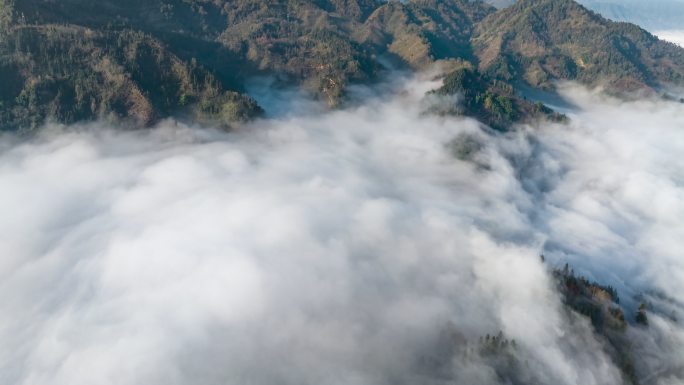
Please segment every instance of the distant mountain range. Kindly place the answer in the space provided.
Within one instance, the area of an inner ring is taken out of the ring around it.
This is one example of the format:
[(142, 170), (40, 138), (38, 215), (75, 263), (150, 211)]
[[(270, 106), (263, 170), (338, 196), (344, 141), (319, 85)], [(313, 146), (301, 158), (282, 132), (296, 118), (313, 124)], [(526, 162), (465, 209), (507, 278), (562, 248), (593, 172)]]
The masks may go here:
[(461, 92), (464, 84), (475, 85), (473, 109), (453, 108), (457, 112), (483, 118), (487, 123), (501, 127), (524, 119), (542, 110), (517, 96), (516, 87), (524, 82), (534, 87), (552, 89), (556, 80), (575, 80), (591, 86), (602, 85), (615, 93), (655, 92), (669, 85), (684, 85), (684, 50), (660, 40), (635, 25), (611, 22), (571, 0), (522, 0), (502, 10), (480, 1), (458, 0), (409, 0), (405, 2), (373, 0), (104, 0), (95, 2), (88, 0), (0, 0), (0, 119), (1, 130), (32, 130), (48, 119), (69, 123), (93, 119), (106, 119), (143, 127), (169, 115), (225, 126), (260, 115), (264, 112), (245, 91), (245, 80), (256, 75), (270, 75), (280, 84), (301, 86), (334, 108), (343, 103), (349, 84), (375, 82), (393, 68), (421, 70), (440, 63), (445, 72), (462, 71), (456, 78), (473, 80), (452, 88)]

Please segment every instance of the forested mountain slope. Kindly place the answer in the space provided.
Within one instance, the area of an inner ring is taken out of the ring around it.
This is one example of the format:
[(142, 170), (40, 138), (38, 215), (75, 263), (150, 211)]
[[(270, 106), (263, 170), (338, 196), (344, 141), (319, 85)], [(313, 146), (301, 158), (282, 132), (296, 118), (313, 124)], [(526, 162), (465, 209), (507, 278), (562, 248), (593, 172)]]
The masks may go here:
[[(476, 68), (487, 79), (498, 82), (497, 90), (514, 89), (520, 80), (541, 88), (552, 88), (555, 80), (576, 80), (589, 85), (607, 85), (612, 92), (650, 91), (684, 83), (684, 50), (660, 41), (635, 25), (608, 21), (570, 0), (525, 0), (499, 11), (483, 1), (455, 0), (409, 0), (404, 2), (372, 0), (106, 0), (95, 2), (88, 0), (1, 0), (0, 5), (0, 79), (4, 85), (1, 97), (0, 125), (5, 129), (32, 129), (48, 118), (66, 123), (107, 117), (147, 125), (165, 116), (180, 115), (219, 122), (223, 125), (260, 115), (261, 110), (245, 92), (245, 80), (257, 75), (272, 76), (281, 84), (300, 85), (333, 108), (341, 104), (350, 83), (372, 84), (391, 68), (422, 70), (444, 61), (444, 69)], [(460, 109), (453, 109), (479, 117), (481, 113)]]
[(124, 122), (137, 126), (149, 125), (159, 118), (176, 113), (186, 114), (196, 119), (218, 124), (226, 124), (258, 115), (261, 111), (254, 100), (243, 94), (225, 91), (215, 77), (194, 62), (186, 63), (170, 52), (158, 41), (143, 33), (129, 30), (115, 31), (98, 31), (71, 25), (31, 25), (15, 28), (5, 35), (0, 45), (0, 75), (3, 85), (0, 91), (0, 121), (6, 129), (29, 130), (37, 127), (47, 118), (66, 123), (99, 118)]
[(672, 44), (660, 41), (654, 36), (635, 25), (610, 21), (570, 0), (521, 0), (514, 5), (489, 16), (479, 24), (473, 42), (481, 70), (509, 80), (517, 79), (524, 80), (532, 86), (547, 88), (552, 87), (552, 81), (560, 79), (576, 80), (589, 85), (605, 85), (613, 91), (628, 92), (649, 88), (656, 89), (673, 84), (681, 84), (684, 79), (684, 51)]

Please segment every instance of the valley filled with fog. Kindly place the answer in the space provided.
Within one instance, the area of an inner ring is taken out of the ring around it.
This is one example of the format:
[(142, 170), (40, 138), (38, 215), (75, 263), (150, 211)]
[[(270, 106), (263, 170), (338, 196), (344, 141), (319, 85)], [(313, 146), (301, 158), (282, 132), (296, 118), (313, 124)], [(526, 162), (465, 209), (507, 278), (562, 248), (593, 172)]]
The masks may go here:
[[(578, 274), (616, 289), (628, 325), (624, 331), (641, 384), (675, 385), (684, 382), (684, 161), (684, 103), (651, 99), (624, 102), (572, 84), (561, 85), (568, 122), (527, 124), (505, 133), (491, 131), (472, 119), (426, 114), (440, 98), (424, 96), (440, 82), (419, 77), (402, 80), (382, 93), (356, 89), (358, 104), (332, 112), (296, 93), (251, 92), (270, 115), (229, 132), (167, 120), (148, 130), (116, 130), (106, 124), (50, 125), (30, 140), (7, 133), (0, 137), (0, 341), (0, 383), (33, 385), (156, 384), (495, 384), (500, 383), (617, 384), (623, 377), (603, 337), (595, 332), (589, 319), (565, 307), (553, 273), (567, 264)], [(497, 334), (516, 345), (509, 362), (481, 354), (477, 345)], [(648, 327), (634, 322), (640, 304), (647, 304)]]

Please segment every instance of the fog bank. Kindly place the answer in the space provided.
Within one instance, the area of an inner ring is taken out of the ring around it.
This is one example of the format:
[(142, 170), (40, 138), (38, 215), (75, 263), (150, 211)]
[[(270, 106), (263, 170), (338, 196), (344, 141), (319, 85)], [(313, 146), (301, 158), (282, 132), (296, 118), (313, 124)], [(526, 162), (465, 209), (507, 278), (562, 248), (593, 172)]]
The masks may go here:
[[(565, 310), (549, 270), (568, 262), (580, 273), (615, 286), (630, 312), (643, 301), (650, 303), (649, 328), (630, 327), (643, 383), (676, 384), (684, 380), (684, 334), (681, 324), (684, 296), (684, 163), (677, 160), (684, 151), (684, 105), (650, 101), (623, 103), (568, 85), (562, 93), (577, 106), (568, 125), (542, 124), (506, 134), (492, 134), (472, 119), (426, 116), (423, 94), (438, 83), (414, 78), (393, 96), (372, 96), (360, 106), (327, 113), (309, 113), (309, 102), (297, 103), (296, 115), (278, 109), (274, 119), (256, 121), (231, 134), (167, 121), (150, 131), (121, 132), (99, 124), (48, 128), (38, 137), (27, 141), (7, 136), (0, 139), (0, 217), (0, 384), (305, 384), (500, 383), (621, 384), (622, 375), (585, 318)], [(477, 353), (479, 338), (500, 333), (517, 344), (514, 362), (505, 364)]]

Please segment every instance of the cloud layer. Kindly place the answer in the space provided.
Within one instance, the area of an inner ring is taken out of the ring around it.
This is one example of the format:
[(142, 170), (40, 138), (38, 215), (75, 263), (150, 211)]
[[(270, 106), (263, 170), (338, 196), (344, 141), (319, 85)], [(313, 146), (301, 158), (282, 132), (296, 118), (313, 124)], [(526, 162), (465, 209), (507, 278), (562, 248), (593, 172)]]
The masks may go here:
[(570, 261), (580, 272), (615, 285), (630, 307), (646, 296), (654, 305), (651, 328), (630, 330), (643, 357), (640, 372), (651, 383), (674, 384), (682, 380), (683, 329), (670, 315), (679, 315), (684, 301), (684, 186), (684, 164), (676, 160), (684, 151), (684, 109), (681, 104), (646, 101), (624, 104), (570, 87), (564, 92), (580, 109), (572, 113), (572, 124), (523, 128), (507, 135), (491, 134), (472, 120), (424, 116), (421, 97), (435, 82), (411, 80), (393, 97), (372, 97), (362, 106), (324, 114), (284, 113), (229, 134), (168, 121), (147, 132), (121, 132), (97, 125), (50, 129), (30, 142), (4, 136), (0, 144), (0, 280), (0, 384), (370, 384), (437, 383), (490, 384), (502, 381), (499, 365), (471, 351), (481, 336), (500, 332), (519, 343), (516, 379), (559, 384), (619, 384), (622, 376), (585, 319), (565, 312), (540, 253), (544, 252), (553, 267)]

